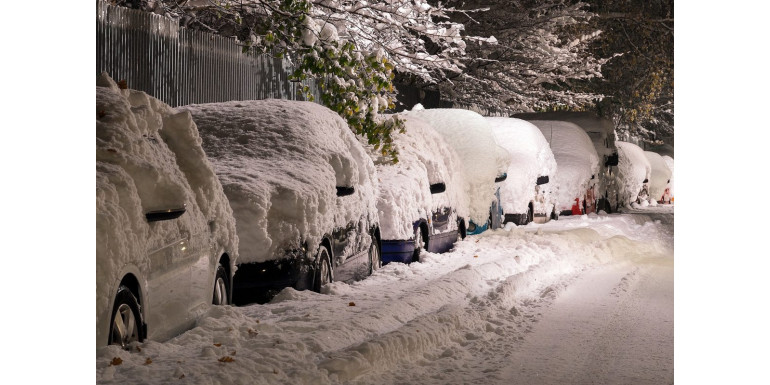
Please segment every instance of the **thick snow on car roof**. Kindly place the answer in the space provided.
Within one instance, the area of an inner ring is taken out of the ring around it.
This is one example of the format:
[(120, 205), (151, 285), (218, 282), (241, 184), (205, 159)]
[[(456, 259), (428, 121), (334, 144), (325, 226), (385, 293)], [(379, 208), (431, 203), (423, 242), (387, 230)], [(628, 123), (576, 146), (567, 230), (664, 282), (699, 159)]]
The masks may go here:
[(508, 178), (501, 184), (501, 204), (505, 213), (523, 213), (527, 212), (529, 202), (534, 197), (534, 187), (539, 176), (548, 176), (553, 178), (557, 169), (557, 163), (547, 141), (537, 126), (521, 119), (500, 117), (490, 117), (486, 118), (491, 124), (496, 141), (511, 154), (511, 162), (507, 171)]
[[(181, 238), (181, 228), (196, 234), (205, 232), (212, 227), (214, 240), (223, 246), (233, 260), (237, 257), (237, 238), (232, 211), (221, 185), (200, 145), (200, 138), (188, 112), (175, 110), (143, 92), (131, 90), (121, 90), (105, 73), (97, 77), (96, 98), (96, 246), (97, 252), (96, 279), (105, 285), (97, 285), (97, 309), (111, 309), (110, 296), (125, 264), (136, 262), (150, 250), (164, 246), (163, 242), (170, 238)], [(144, 214), (149, 211), (186, 207), (186, 213), (174, 220), (148, 223)], [(148, 264), (136, 266), (141, 270), (150, 268)]]
[(469, 213), (470, 219), (477, 223), (484, 223), (488, 220), (490, 207), (492, 203), (496, 198), (494, 193), (496, 189), (494, 181), (496, 177), (507, 170), (510, 160), (510, 154), (504, 149), (497, 145), (494, 139), (489, 122), (482, 116), (472, 111), (460, 109), (423, 109), (419, 104), (411, 111), (402, 114), (409, 116), (416, 116), (428, 123), (437, 131), (456, 152), (462, 163), (462, 168), (466, 183), (466, 193), (469, 198)]
[[(414, 116), (402, 116), (405, 123), (405, 132), (393, 135), (394, 144), (398, 151), (399, 163), (391, 164), (388, 159), (380, 157), (375, 151), (369, 152), (376, 164), (379, 181), (378, 207), (382, 239), (410, 239), (413, 235), (413, 222), (421, 218), (430, 218), (433, 211), (443, 207), (450, 207), (456, 210), (458, 217), (468, 217), (468, 197), (466, 193), (461, 161), (455, 152), (429, 124)], [(444, 193), (430, 194), (430, 184), (443, 183), (447, 186)]]
[(644, 151), (644, 154), (647, 158), (651, 166), (651, 171), (648, 190), (651, 198), (657, 200), (661, 198), (665, 191), (665, 189), (671, 176), (671, 171), (662, 156), (657, 153), (648, 151)]
[[(210, 157), (235, 213), (240, 244), (240, 261), (244, 263), (280, 259), (284, 250), (298, 249), (305, 241), (311, 250), (315, 250), (324, 235), (351, 222), (362, 220), (370, 224), (376, 223), (374, 165), (358, 140), (341, 117), (327, 108), (314, 103), (280, 100), (259, 100), (191, 105), (183, 107), (191, 112), (203, 139), (203, 146)], [(355, 187), (353, 196), (336, 197), (336, 186)]]
[(573, 123), (582, 128), (589, 136), (594, 144), (597, 153), (600, 157), (612, 155), (615, 151), (614, 138), (614, 126), (611, 120), (604, 118), (598, 116), (592, 112), (582, 111), (548, 111), (550, 112), (528, 113), (515, 114), (515, 117), (524, 119), (529, 121), (534, 120), (546, 120), (565, 121)]
[(549, 143), (557, 164), (555, 183), (558, 188), (556, 194), (558, 203), (561, 209), (570, 208), (574, 202), (575, 198), (583, 197), (587, 189), (597, 180), (592, 181), (592, 176), (596, 175), (599, 170), (599, 159), (593, 143), (586, 132), (580, 127), (573, 123), (561, 121), (543, 121), (533, 120), (529, 122), (536, 125)]
[(619, 181), (619, 194), (621, 198), (620, 202), (623, 206), (630, 204), (632, 200), (635, 200), (643, 185), (643, 181), (650, 178), (651, 170), (651, 166), (649, 161), (640, 147), (632, 143), (627, 142), (617, 141), (616, 145), (618, 149), (619, 157), (618, 169)]

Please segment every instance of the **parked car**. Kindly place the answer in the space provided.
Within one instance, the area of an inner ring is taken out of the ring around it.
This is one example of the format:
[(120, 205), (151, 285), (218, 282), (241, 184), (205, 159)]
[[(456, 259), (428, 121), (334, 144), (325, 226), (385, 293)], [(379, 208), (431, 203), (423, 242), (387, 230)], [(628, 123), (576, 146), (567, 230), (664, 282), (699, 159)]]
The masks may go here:
[(489, 228), (500, 228), (503, 222), (498, 189), (498, 184), (506, 179), (506, 173), (511, 159), (508, 151), (496, 144), (489, 122), (478, 113), (462, 109), (424, 109), (419, 104), (410, 111), (402, 114), (417, 117), (429, 124), (437, 131), (456, 152), (462, 163), (462, 171), (465, 181), (465, 190), (469, 200), (469, 219), (466, 234), (478, 234)]
[(560, 215), (573, 215), (588, 214), (596, 211), (596, 188), (597, 180), (596, 176), (600, 168), (599, 158), (593, 143), (587, 133), (574, 123), (559, 121), (532, 120), (531, 123), (537, 126), (549, 143), (557, 164), (557, 170), (554, 177), (555, 183), (558, 188), (556, 195), (557, 209)]
[(488, 117), (497, 143), (507, 150), (513, 158), (506, 173), (508, 178), (500, 185), (501, 206), (504, 214), (504, 223), (510, 222), (520, 226), (533, 221), (543, 223), (553, 218), (557, 218), (555, 195), (550, 179), (555, 173), (557, 168), (556, 161), (547, 141), (537, 126), (521, 119), (500, 117)]
[(651, 169), (648, 192), (650, 196), (649, 200), (649, 204), (654, 205), (664, 200), (666, 192), (669, 188), (669, 185), (672, 173), (662, 156), (657, 153), (648, 151), (644, 151), (644, 154), (651, 165)]
[(143, 92), (120, 89), (107, 74), (97, 76), (96, 100), (96, 347), (115, 344), (128, 348), (133, 342), (148, 339), (160, 341), (170, 338), (194, 326), (197, 318), (212, 304), (229, 304), (231, 299), (231, 280), (237, 258), (238, 241), (232, 211), (213, 169), (201, 147), (197, 130), (188, 112), (175, 110)]
[(629, 142), (617, 141), (616, 144), (619, 151), (619, 157), (618, 172), (620, 184), (619, 189), (620, 202), (622, 206), (629, 207), (634, 203), (641, 204), (648, 201), (649, 197), (649, 181), (651, 174), (651, 166), (642, 149), (635, 144)]
[(377, 206), (380, 222), (383, 263), (396, 262), (408, 263), (419, 260), (421, 251), (440, 253), (450, 250), (457, 240), (466, 237), (465, 219), (468, 215), (468, 202), (461, 162), (456, 153), (432, 127), (415, 116), (398, 116), (405, 122), (405, 132), (394, 134), (394, 144), (398, 149), (398, 162), (393, 164), (389, 157), (381, 157), (378, 151), (370, 151), (370, 155), (375, 163), (379, 180)]
[(618, 153), (615, 143), (616, 138), (613, 121), (599, 116), (591, 112), (557, 111), (550, 112), (528, 113), (517, 114), (513, 117), (529, 120), (554, 120), (570, 122), (582, 128), (588, 135), (593, 143), (600, 160), (600, 170), (597, 176), (597, 181), (595, 190), (597, 194), (597, 210), (603, 210), (608, 213), (618, 210), (618, 177), (617, 173)]
[(662, 155), (663, 158), (671, 172), (671, 176), (668, 183), (660, 202), (658, 203), (670, 204), (674, 204), (674, 159), (667, 155)]
[(190, 111), (201, 133), (203, 146), (210, 158), (233, 208), (239, 237), (239, 265), (234, 277), (234, 300), (235, 304), (267, 301), (277, 292), (287, 287), (320, 291), (323, 286), (333, 281), (350, 281), (362, 279), (381, 266), (380, 232), (376, 201), (377, 180), (375, 167), (362, 145), (339, 115), (327, 108), (314, 103), (280, 100), (259, 100), (191, 105), (183, 107)]

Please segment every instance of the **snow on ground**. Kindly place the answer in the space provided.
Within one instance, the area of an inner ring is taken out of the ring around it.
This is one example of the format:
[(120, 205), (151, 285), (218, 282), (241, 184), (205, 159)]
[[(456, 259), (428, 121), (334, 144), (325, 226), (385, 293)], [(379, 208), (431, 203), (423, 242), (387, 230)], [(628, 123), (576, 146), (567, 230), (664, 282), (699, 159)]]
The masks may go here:
[(347, 383), (378, 384), (401, 383), (441, 384), (452, 383), (565, 383), (577, 379), (640, 384), (673, 383), (673, 205), (663, 205), (637, 210), (627, 209), (625, 214), (568, 216), (556, 221), (489, 231), (468, 237), (446, 254), (426, 253), (419, 263), (387, 265), (368, 278), (352, 284), (332, 283), (326, 287), (327, 294), (285, 289), (270, 304), (239, 307), (212, 307), (194, 329), (166, 342), (145, 342), (129, 352), (114, 346), (97, 349), (96, 365), (97, 383), (167, 383), (181, 378), (188, 384), (324, 384)]

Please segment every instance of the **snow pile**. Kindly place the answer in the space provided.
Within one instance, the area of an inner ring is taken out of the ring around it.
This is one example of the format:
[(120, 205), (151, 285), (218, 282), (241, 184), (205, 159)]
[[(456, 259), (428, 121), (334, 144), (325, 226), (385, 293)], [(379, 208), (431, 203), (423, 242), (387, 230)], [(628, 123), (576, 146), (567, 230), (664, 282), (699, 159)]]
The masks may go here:
[[(381, 158), (376, 151), (370, 151), (370, 155), (375, 161), (379, 183), (379, 192), (377, 204), (382, 240), (397, 240), (410, 239), (413, 235), (413, 223), (420, 218), (430, 219), (432, 212), (443, 207), (450, 207), (455, 210), (458, 217), (465, 219), (468, 215), (468, 198), (466, 194), (464, 177), (460, 160), (453, 150), (437, 132), (426, 123), (413, 116), (404, 116), (406, 132), (394, 134), (393, 139), (399, 155), (399, 163), (393, 164), (387, 159)], [(444, 183), (446, 187), (445, 193), (430, 194), (430, 184)]]
[[(453, 251), (442, 254), (427, 253), (420, 263), (387, 265), (365, 280), (349, 284), (334, 282), (328, 295), (287, 288), (269, 304), (240, 307), (212, 307), (195, 328), (165, 343), (147, 342), (129, 352), (112, 345), (96, 352), (96, 377), (99, 384), (161, 384), (180, 381), (191, 384), (319, 384), (364, 383), (379, 384), (516, 383), (497, 371), (510, 366), (510, 353), (528, 339), (551, 302), (581, 273), (611, 270), (620, 274), (593, 282), (602, 285), (602, 292), (622, 293), (633, 288), (638, 273), (626, 273), (637, 260), (652, 260), (655, 265), (673, 264), (673, 220), (663, 223), (638, 215), (589, 215), (568, 217), (542, 225), (535, 224), (510, 231), (491, 230), (458, 243)], [(585, 345), (570, 345), (565, 347), (577, 351)], [(118, 365), (109, 365), (116, 356), (123, 361)], [(568, 375), (571, 366), (558, 370)], [(600, 300), (599, 294), (587, 299)]]
[[(96, 98), (96, 239), (97, 325), (110, 315), (111, 303), (121, 277), (130, 270), (141, 280), (150, 278), (150, 265), (147, 252), (166, 246), (168, 241), (181, 239), (185, 233), (208, 237), (209, 232), (219, 251), (227, 252), (232, 259), (236, 259), (238, 242), (232, 212), (221, 185), (201, 147), (201, 140), (188, 112), (175, 110), (143, 92), (131, 90), (122, 90), (104, 73), (97, 77)], [(174, 209), (185, 208), (186, 212), (175, 220), (148, 223), (144, 214), (150, 211)], [(106, 343), (106, 335), (97, 342)]]
[[(376, 172), (372, 161), (340, 115), (316, 103), (279, 100), (260, 100), (191, 105), (182, 107), (190, 111), (201, 133), (204, 148), (210, 157), (234, 211), (240, 243), (240, 263), (259, 262), (281, 258), (283, 250), (298, 249), (305, 241), (311, 254), (320, 243), (323, 236), (335, 229), (360, 220), (364, 227), (350, 243), (354, 247), (369, 241), (368, 228), (378, 222), (375, 203)], [(354, 187), (353, 195), (337, 197), (335, 187)]]
[(615, 143), (618, 148), (619, 159), (618, 170), (620, 205), (625, 206), (636, 200), (644, 184), (644, 180), (649, 180), (651, 172), (651, 165), (641, 148), (633, 143), (618, 141)]
[(654, 205), (653, 202), (661, 199), (664, 193), (672, 174), (671, 171), (662, 156), (654, 152), (644, 151), (644, 154), (647, 158), (650, 164), (651, 168), (649, 183), (649, 187), (650, 203)]
[(529, 122), (538, 127), (549, 143), (557, 164), (557, 170), (554, 179), (555, 184), (558, 188), (556, 200), (560, 211), (569, 210), (578, 198), (582, 200), (587, 190), (595, 184), (596, 179), (592, 179), (598, 172), (600, 167), (597, 152), (588, 134), (581, 128), (573, 123), (561, 121), (549, 121), (533, 120)]
[[(490, 122), (496, 142), (508, 151), (511, 155), (511, 162), (507, 170), (507, 179), (500, 184), (501, 188), (500, 192), (502, 209), (506, 213), (527, 213), (529, 202), (534, 198), (537, 178), (541, 176), (549, 176), (549, 179), (553, 178), (557, 169), (556, 161), (547, 141), (537, 126), (520, 119), (499, 117), (485, 118)], [(550, 213), (552, 207), (547, 207), (541, 212)], [(548, 203), (550, 197), (546, 197)]]
[(494, 182), (495, 178), (507, 170), (510, 160), (510, 155), (507, 151), (496, 144), (489, 124), (483, 116), (471, 111), (460, 109), (424, 109), (420, 106), (409, 112), (402, 113), (406, 116), (416, 116), (431, 125), (446, 141), (455, 151), (461, 161), (464, 178), (466, 182), (466, 193), (469, 198), (469, 213), (470, 219), (477, 223), (486, 223), (488, 219), (491, 205), (496, 199), (495, 195), (496, 187)]

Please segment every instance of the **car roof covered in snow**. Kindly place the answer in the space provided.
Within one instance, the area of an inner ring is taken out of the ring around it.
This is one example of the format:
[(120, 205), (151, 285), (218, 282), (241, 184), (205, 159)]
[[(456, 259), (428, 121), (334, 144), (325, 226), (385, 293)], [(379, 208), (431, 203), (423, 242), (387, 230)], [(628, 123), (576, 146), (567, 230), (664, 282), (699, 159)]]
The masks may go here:
[(462, 163), (462, 168), (466, 183), (466, 193), (469, 198), (469, 213), (470, 219), (477, 223), (486, 223), (492, 202), (496, 200), (495, 193), (495, 178), (506, 171), (510, 163), (510, 154), (504, 149), (496, 144), (489, 122), (482, 116), (475, 112), (462, 109), (423, 109), (419, 104), (411, 111), (402, 113), (407, 116), (416, 116), (428, 123), (437, 131), (456, 152)]
[[(379, 181), (378, 207), (382, 239), (392, 240), (397, 239), (410, 239), (413, 235), (413, 223), (421, 218), (429, 220), (432, 212), (443, 207), (450, 207), (456, 210), (459, 217), (468, 217), (468, 201), (461, 161), (455, 152), (431, 126), (417, 117), (402, 115), (398, 117), (404, 120), (405, 132), (393, 135), (394, 145), (398, 151), (398, 163), (393, 164), (388, 157), (381, 157), (377, 151), (370, 149), (370, 155), (376, 163)], [(445, 183), (446, 191), (442, 193), (430, 194), (430, 184)]]
[(599, 158), (593, 143), (586, 132), (574, 123), (562, 121), (547, 121), (533, 120), (529, 122), (538, 127), (548, 141), (557, 163), (557, 168), (555, 180), (558, 189), (556, 193), (558, 203), (561, 209), (570, 208), (574, 202), (575, 198), (582, 198), (587, 190), (597, 179), (592, 179), (599, 171)]
[(620, 203), (627, 206), (631, 201), (635, 200), (643, 185), (645, 179), (649, 180), (651, 172), (651, 166), (649, 161), (640, 147), (635, 144), (621, 141), (617, 141), (616, 146), (618, 147), (619, 159), (618, 167), (619, 193), (621, 197)]
[(597, 153), (600, 157), (612, 155), (616, 151), (615, 140), (614, 126), (613, 122), (609, 119), (598, 116), (592, 112), (584, 111), (547, 111), (549, 112), (529, 113), (525, 113), (515, 114), (514, 117), (524, 119), (529, 121), (536, 120), (550, 120), (571, 122), (582, 128), (589, 136), (594, 144)]
[[(190, 105), (181, 108), (190, 111), (201, 133), (204, 148), (209, 155), (234, 210), (240, 242), (241, 263), (260, 262), (283, 258), (285, 250), (298, 249), (305, 242), (311, 250), (315, 250), (325, 235), (352, 222), (362, 221), (369, 225), (377, 224), (375, 167), (358, 140), (341, 117), (329, 109), (315, 103), (281, 100), (258, 100)], [(354, 187), (353, 195), (338, 197), (335, 190), (339, 187)]]
[(651, 170), (649, 182), (649, 190), (650, 197), (657, 200), (661, 198), (664, 193), (672, 174), (671, 170), (666, 163), (662, 156), (657, 153), (648, 151), (644, 151), (644, 154), (647, 158), (651, 166)]
[(488, 117), (497, 143), (510, 152), (512, 160), (507, 171), (508, 178), (500, 183), (501, 189), (501, 204), (505, 213), (523, 213), (527, 211), (528, 205), (534, 194), (534, 188), (538, 177), (543, 176), (554, 177), (557, 170), (557, 164), (548, 142), (536, 125), (521, 119), (501, 117)]

